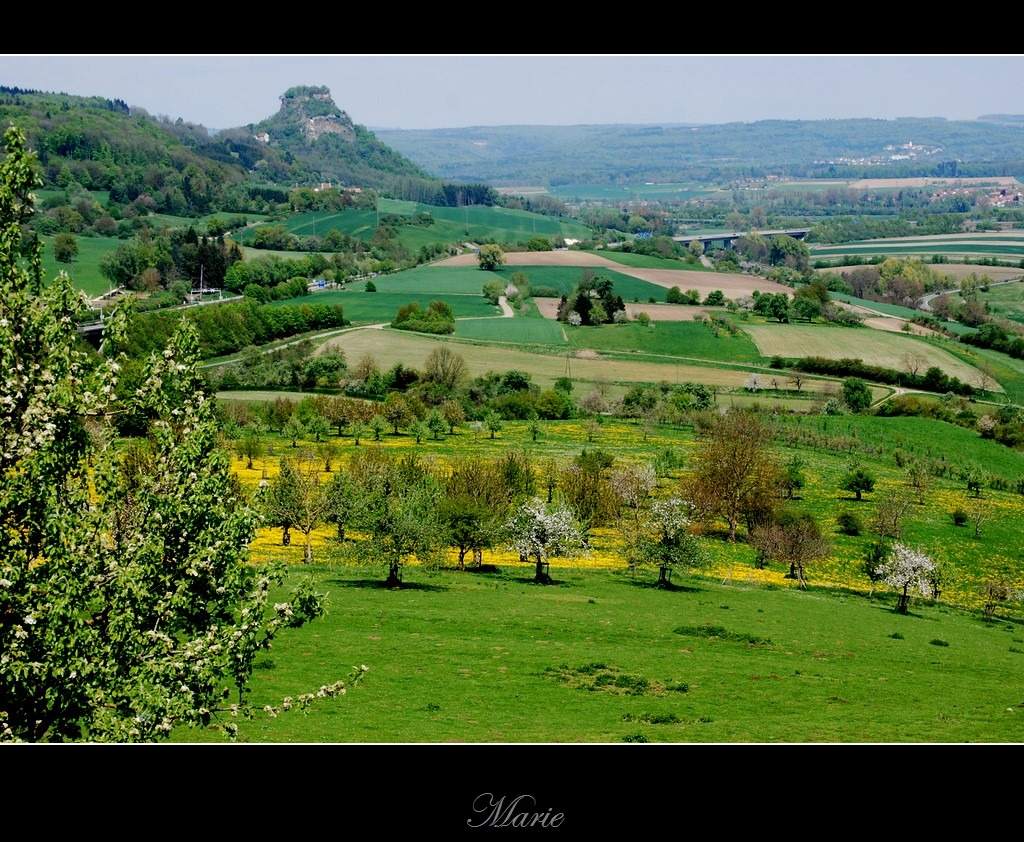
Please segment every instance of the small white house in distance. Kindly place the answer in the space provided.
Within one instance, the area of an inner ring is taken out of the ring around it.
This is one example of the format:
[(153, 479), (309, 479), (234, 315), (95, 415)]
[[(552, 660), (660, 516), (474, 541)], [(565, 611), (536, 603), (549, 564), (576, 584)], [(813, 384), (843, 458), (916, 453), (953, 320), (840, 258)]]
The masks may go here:
[(270, 137), (268, 132), (262, 132), (254, 136), (257, 141), (264, 144), (268, 144), (270, 141)]

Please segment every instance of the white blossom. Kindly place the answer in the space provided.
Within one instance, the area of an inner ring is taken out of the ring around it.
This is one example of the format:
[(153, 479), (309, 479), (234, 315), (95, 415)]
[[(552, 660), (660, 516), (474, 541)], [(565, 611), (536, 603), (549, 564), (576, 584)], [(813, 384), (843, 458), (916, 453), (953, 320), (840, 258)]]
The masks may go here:
[(925, 596), (931, 595), (931, 583), (930, 576), (935, 572), (935, 564), (928, 556), (901, 543), (895, 543), (888, 557), (876, 568), (876, 574), (887, 584), (897, 590), (916, 590)]

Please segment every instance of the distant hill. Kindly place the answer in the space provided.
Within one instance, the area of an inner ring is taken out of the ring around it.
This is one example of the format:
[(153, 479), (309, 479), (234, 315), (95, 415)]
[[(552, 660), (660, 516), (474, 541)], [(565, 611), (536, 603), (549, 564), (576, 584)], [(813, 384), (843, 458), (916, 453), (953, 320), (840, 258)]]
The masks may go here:
[(275, 115), (255, 125), (221, 132), (216, 138), (236, 150), (244, 145), (250, 149), (264, 150), (252, 167), (257, 171), (264, 167), (274, 176), (281, 163), (289, 165), (292, 179), (330, 181), (341, 185), (386, 188), (398, 177), (426, 179), (427, 175), (415, 164), (382, 142), (370, 131), (352, 121), (348, 114), (335, 104), (327, 87), (301, 86), (291, 88), (281, 96), (281, 107)]
[(403, 153), (434, 176), (499, 185), (700, 181), (718, 181), (773, 173), (802, 177), (834, 177), (1024, 175), (1024, 135), (1016, 125), (982, 121), (952, 121), (939, 118), (902, 118), (893, 120), (853, 119), (798, 121), (779, 120), (707, 125), (611, 125), (475, 127), (431, 130), (382, 130), (377, 133), (381, 140)]
[(1024, 127), (1024, 115), (1018, 114), (991, 114), (978, 117), (978, 121), (1020, 126)]
[(334, 102), (327, 87), (297, 87), (284, 92), (278, 113), (257, 124), (212, 132), (202, 125), (152, 115), (121, 100), (0, 87), (0, 130), (12, 123), (25, 129), (31, 147), (39, 154), (47, 187), (65, 187), (73, 181), (88, 190), (108, 191), (115, 202), (130, 202), (144, 194), (152, 197), (155, 210), (171, 214), (202, 214), (227, 205), (243, 205), (253, 183), (292, 187), (328, 181), (338, 185), (374, 188), (412, 199), (432, 199), (441, 189), (441, 183), (351, 119)]
[(66, 187), (74, 181), (88, 190), (107, 191), (116, 202), (133, 201), (143, 193), (152, 197), (154, 208), (167, 213), (205, 213), (223, 204), (228, 193), (248, 177), (244, 167), (228, 156), (223, 161), (206, 154), (195, 138), (179, 136), (143, 111), (132, 110), (124, 101), (0, 87), (0, 130), (11, 124), (21, 127), (40, 160), (47, 187)]

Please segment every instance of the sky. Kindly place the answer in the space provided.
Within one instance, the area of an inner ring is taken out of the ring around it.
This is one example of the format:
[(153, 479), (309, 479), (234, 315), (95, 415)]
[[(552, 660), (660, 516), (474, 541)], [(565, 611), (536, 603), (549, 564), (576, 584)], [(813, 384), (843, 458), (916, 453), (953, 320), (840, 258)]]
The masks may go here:
[(987, 113), (1024, 113), (1024, 57), (730, 56), (148, 56), (7, 56), (0, 56), (0, 84), (125, 100), (131, 105), (220, 129), (257, 122), (277, 111), (279, 94), (294, 84), (325, 84), (355, 122), (378, 128), (434, 128), (515, 124), (558, 125), (589, 123), (710, 123), (779, 119), (934, 117), (968, 120)]

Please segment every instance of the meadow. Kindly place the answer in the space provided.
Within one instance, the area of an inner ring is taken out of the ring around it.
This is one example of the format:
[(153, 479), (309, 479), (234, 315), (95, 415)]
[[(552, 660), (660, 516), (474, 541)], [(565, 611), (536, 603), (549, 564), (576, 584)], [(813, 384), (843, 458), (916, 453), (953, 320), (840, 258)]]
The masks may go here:
[(973, 366), (985, 365), (1002, 387), (1006, 398), (1016, 404), (1024, 406), (1024, 360), (1017, 359), (997, 351), (958, 343), (944, 346), (956, 357)]
[(93, 297), (106, 293), (111, 287), (110, 281), (100, 273), (100, 261), (124, 242), (118, 238), (76, 236), (79, 253), (71, 264), (58, 263), (53, 256), (53, 236), (42, 236), (43, 247), (43, 265), (44, 279), (53, 280), (60, 271), (65, 271), (70, 275), (75, 286)]
[(1008, 284), (990, 287), (988, 292), (978, 291), (978, 300), (986, 304), (988, 311), (994, 315), (1024, 324), (1024, 283), (1012, 283)]
[(743, 333), (733, 336), (722, 331), (714, 332), (708, 325), (693, 321), (662, 321), (645, 326), (636, 322), (619, 325), (604, 325), (597, 327), (565, 327), (570, 344), (576, 348), (588, 348), (596, 350), (668, 355), (731, 362), (762, 363), (763, 359), (756, 345)]
[[(290, 575), (290, 585), (307, 576), (329, 600), (329, 614), (306, 628), (282, 633), (270, 653), (257, 659), (250, 701), (258, 709), (343, 677), (359, 663), (370, 668), (363, 682), (342, 698), (319, 701), (306, 716), (297, 712), (240, 722), (240, 742), (620, 742), (640, 736), (647, 742), (802, 741), (1020, 741), (1023, 689), (1020, 679), (1022, 627), (1011, 622), (984, 624), (973, 616), (942, 607), (916, 607), (908, 618), (891, 613), (891, 599), (794, 592), (712, 580), (680, 580), (681, 591), (663, 592), (614, 572), (558, 573), (559, 585), (540, 591), (520, 569), (504, 568), (490, 574), (452, 573), (416, 577), (416, 586), (394, 592), (379, 587), (364, 573), (331, 567), (316, 567)], [(217, 740), (217, 732), (181, 729), (172, 734), (175, 741)]]
[[(621, 532), (615, 526), (594, 530), (589, 556), (552, 560), (553, 587), (530, 584), (532, 569), (503, 548), (485, 552), (482, 572), (409, 568), (401, 591), (382, 588), (383, 570), (345, 561), (331, 527), (314, 532), (314, 565), (301, 565), (301, 546), (280, 547), (280, 530), (261, 529), (251, 548), (254, 562), (288, 561), (290, 587), (307, 576), (329, 599), (327, 616), (300, 630), (284, 632), (258, 662), (251, 687), (256, 709), (345, 676), (355, 664), (370, 667), (365, 680), (343, 698), (316, 703), (309, 712), (240, 722), (241, 741), (624, 741), (947, 741), (1020, 740), (1023, 692), (1024, 622), (1010, 613), (989, 621), (980, 616), (980, 584), (991, 574), (1020, 575), (1019, 527), (1024, 496), (985, 489), (982, 496), (992, 516), (977, 539), (969, 527), (954, 527), (948, 512), (969, 502), (962, 481), (940, 478), (907, 516), (905, 539), (946, 565), (941, 602), (917, 598), (906, 617), (893, 612), (894, 594), (865, 578), (862, 560), (870, 535), (839, 535), (835, 517), (846, 510), (868, 522), (876, 504), (906, 482), (895, 453), (981, 465), (991, 474), (1024, 477), (1024, 455), (957, 427), (926, 419), (844, 416), (776, 419), (777, 459), (802, 458), (807, 485), (787, 507), (815, 514), (832, 544), (830, 555), (808, 569), (810, 590), (800, 592), (780, 567), (757, 568), (747, 543), (728, 544), (714, 523), (699, 538), (713, 562), (704, 575), (675, 575), (673, 590), (656, 589), (650, 571), (629, 575), (621, 554)], [(490, 456), (521, 448), (535, 459), (572, 457), (586, 447), (600, 447), (620, 461), (646, 460), (668, 447), (684, 457), (684, 468), (661, 480), (661, 494), (668, 494), (685, 475), (698, 444), (690, 428), (656, 427), (645, 440), (634, 422), (606, 421), (592, 443), (580, 421), (546, 422), (535, 444), (522, 422), (509, 422), (496, 439), (471, 430), (417, 446), (409, 435), (385, 436), (379, 447), (418, 451), (426, 460)], [(876, 491), (858, 503), (838, 485), (853, 459), (877, 475)], [(280, 439), (251, 472), (237, 459), (233, 467), (250, 489), (289, 446)], [(173, 737), (181, 742), (220, 739), (216, 731), (181, 729)], [(350, 438), (336, 439), (343, 458), (354, 449)]]
[[(486, 206), (443, 207), (392, 199), (379, 199), (377, 210), (349, 209), (341, 211), (320, 211), (291, 214), (281, 223), (290, 233), (300, 236), (323, 236), (333, 229), (368, 242), (375, 234), (378, 224), (378, 214), (409, 216), (419, 213), (429, 213), (434, 220), (428, 225), (400, 225), (397, 229), (398, 240), (407, 248), (414, 251), (422, 246), (441, 242), (452, 243), (478, 239), (505, 242), (524, 241), (536, 235), (552, 238), (560, 236), (581, 239), (590, 235), (589, 228), (573, 221), (514, 209)], [(242, 243), (250, 243), (256, 228), (247, 228), (240, 236)]]

